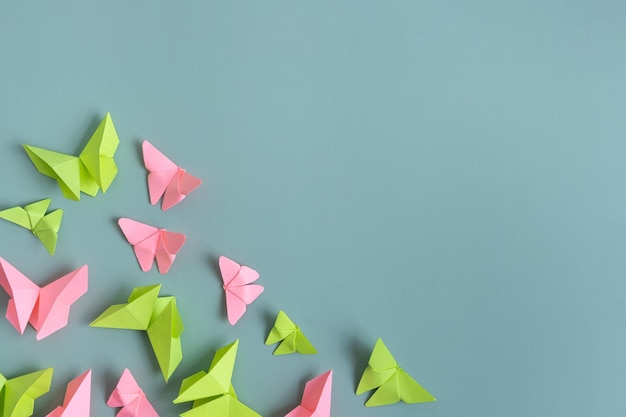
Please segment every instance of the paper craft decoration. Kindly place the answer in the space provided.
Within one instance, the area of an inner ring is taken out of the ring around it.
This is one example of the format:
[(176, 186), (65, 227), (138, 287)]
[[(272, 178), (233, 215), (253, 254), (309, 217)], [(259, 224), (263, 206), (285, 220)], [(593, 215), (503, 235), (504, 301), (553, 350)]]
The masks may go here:
[(168, 272), (177, 254), (185, 242), (186, 236), (181, 233), (171, 232), (164, 229), (158, 228), (127, 218), (120, 218), (118, 223), (124, 235), (128, 241), (133, 247), (134, 252), (142, 270), (146, 272), (151, 269), (155, 259), (160, 273), (164, 274)]
[(175, 164), (145, 139), (142, 144), (144, 163), (145, 167), (149, 171), (148, 178), (148, 185), (151, 205), (155, 205), (162, 196), (163, 198), (161, 208), (165, 211), (179, 203), (202, 183), (200, 179), (189, 174), (182, 168)]
[(129, 370), (125, 368), (115, 388), (106, 403), (110, 408), (121, 407), (121, 409), (116, 415), (116, 417), (159, 417), (156, 411), (148, 400), (145, 394), (138, 384)]
[(90, 417), (91, 383), (91, 370), (89, 370), (68, 383), (63, 405), (56, 408), (45, 417)]
[(314, 347), (304, 335), (298, 326), (281, 310), (278, 314), (275, 323), (266, 340), (265, 344), (270, 345), (282, 341), (272, 354), (279, 355), (288, 354), (296, 352), (303, 354), (316, 354), (317, 352)]
[(331, 370), (310, 380), (306, 383), (303, 394), (301, 404), (284, 417), (330, 417), (331, 405), (332, 377), (332, 370)]
[(49, 391), (53, 374), (53, 368), (49, 368), (10, 379), (8, 379), (0, 373), (0, 415), (4, 417), (29, 417), (33, 415), (34, 411), (34, 401)]
[(432, 402), (437, 400), (419, 384), (407, 373), (400, 367), (380, 338), (379, 338), (376, 343), (368, 363), (369, 365), (364, 372), (357, 388), (356, 392), (357, 396), (369, 390), (376, 389), (374, 393), (365, 404), (366, 407), (381, 406), (396, 403), (400, 401), (407, 403)]
[(88, 268), (86, 264), (41, 288), (5, 260), (0, 257), (0, 285), (10, 297), (7, 309), (6, 318), (16, 328), (20, 334), (24, 333), (28, 322), (37, 330), (36, 339), (40, 340), (46, 337), (67, 325), (69, 316), (70, 306), (80, 298), (88, 290)]
[(147, 331), (148, 336), (166, 383), (183, 358), (180, 336), (185, 329), (176, 304), (176, 300), (174, 296), (158, 297), (161, 285), (152, 285), (133, 289), (127, 303), (110, 306), (89, 325), (95, 327), (138, 330)]
[(259, 278), (258, 272), (246, 266), (243, 266), (224, 256), (220, 256), (219, 261), (219, 265), (223, 282), (223, 288), (225, 293), (228, 322), (233, 325), (242, 317), (246, 310), (246, 305), (251, 304), (264, 290), (263, 286), (256, 284), (250, 284)]
[(187, 378), (182, 381), (178, 397), (172, 401), (176, 404), (193, 401), (192, 408), (179, 416), (184, 417), (200, 417), (209, 416), (232, 417), (260, 417), (260, 415), (241, 402), (237, 396), (231, 382), (239, 339), (232, 343), (217, 350), (209, 368), (208, 372), (201, 371)]
[(80, 191), (94, 197), (100, 189), (105, 193), (114, 179), (118, 171), (113, 158), (119, 143), (119, 139), (110, 115), (108, 112), (78, 157), (44, 149), (28, 145), (24, 145), (25, 150), (38, 171), (42, 174), (55, 179), (58, 183), (65, 198), (80, 201)]
[(55, 252), (59, 230), (63, 214), (62, 210), (58, 209), (46, 214), (46, 212), (51, 202), (51, 199), (46, 199), (21, 207), (14, 207), (0, 211), (0, 218), (4, 219), (30, 230), (43, 244), (52, 256)]

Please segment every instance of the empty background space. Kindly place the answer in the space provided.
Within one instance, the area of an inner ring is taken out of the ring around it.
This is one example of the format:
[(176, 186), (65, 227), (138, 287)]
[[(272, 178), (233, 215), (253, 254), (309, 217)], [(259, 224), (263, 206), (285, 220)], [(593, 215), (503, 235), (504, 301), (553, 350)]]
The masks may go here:
[[(104, 404), (125, 367), (130, 369), (162, 417), (187, 411), (191, 404), (172, 405), (182, 379), (209, 366), (214, 350), (240, 338), (233, 382), (240, 399), (265, 417), (281, 417), (299, 403), (306, 379), (334, 369), (332, 416), (378, 417), (618, 416), (626, 413), (626, 255), (626, 4), (620, 0), (526, 1), (286, 1), (91, 2), (63, 1), (0, 5), (0, 209), (48, 198), (65, 213), (54, 258), (29, 231), (8, 222), (0, 222), (0, 255), (41, 286), (84, 264), (89, 264), (89, 292), (73, 305), (68, 327), (37, 343), (32, 327), (21, 337), (6, 320), (0, 319), (0, 372), (9, 378), (46, 367), (56, 368), (50, 393), (36, 401), (35, 416), (44, 416), (62, 402), (67, 383), (90, 367), (93, 371), (92, 415), (115, 416)], [(115, 158), (120, 172), (106, 194), (76, 202), (64, 199), (55, 181), (38, 173), (22, 148), (22, 143), (77, 155), (107, 111), (111, 113), (121, 141)], [(124, 302), (134, 287), (162, 283), (161, 295), (175, 295), (184, 323), (182, 363), (165, 385), (145, 332), (91, 328), (87, 325), (111, 304)], [(368, 396), (353, 393), (375, 342), (381, 336), (402, 367), (438, 399), (435, 403), (364, 408)], [(188, 235), (168, 275), (142, 271), (116, 223), (123, 216)], [(140, 143), (144, 138), (204, 184), (167, 213), (149, 203)], [(221, 254), (258, 270), (265, 290), (234, 327), (227, 323), (217, 260)], [(278, 311), (283, 310), (300, 326), (320, 354), (275, 357), (264, 341)], [(0, 311), (3, 315), (9, 297), (0, 293)]]

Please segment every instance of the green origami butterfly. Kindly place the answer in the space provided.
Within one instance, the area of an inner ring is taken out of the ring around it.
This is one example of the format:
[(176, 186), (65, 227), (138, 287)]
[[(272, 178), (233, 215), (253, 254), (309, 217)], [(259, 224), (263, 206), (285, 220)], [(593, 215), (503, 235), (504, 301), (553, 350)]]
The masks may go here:
[(260, 415), (241, 402), (238, 398), (231, 382), (239, 340), (217, 350), (210, 366), (208, 372), (201, 371), (183, 380), (181, 386), (178, 397), (172, 402), (179, 403), (193, 401), (192, 408), (181, 414), (181, 417), (208, 417), (212, 416), (231, 417), (260, 417)]
[(158, 297), (161, 285), (154, 285), (134, 288), (128, 299), (128, 303), (111, 306), (93, 321), (89, 326), (97, 327), (138, 330), (146, 331), (163, 375), (166, 382), (173, 373), (183, 358), (180, 337), (184, 328), (183, 323), (176, 305), (176, 300), (174, 296)]
[(78, 157), (48, 150), (28, 145), (24, 145), (26, 152), (39, 172), (57, 180), (64, 197), (74, 200), (80, 200), (80, 191), (94, 197), (101, 188), (103, 193), (107, 190), (117, 174), (118, 170), (113, 158), (119, 143), (119, 139), (109, 112), (108, 112)]
[(63, 215), (63, 211), (60, 209), (55, 210), (47, 214), (46, 213), (51, 201), (50, 199), (46, 199), (21, 207), (15, 207), (0, 211), (0, 218), (7, 220), (32, 231), (34, 235), (38, 237), (51, 255), (54, 255), (57, 242), (58, 233)]
[(49, 368), (10, 379), (6, 378), (0, 373), (0, 415), (4, 417), (29, 417), (33, 415), (34, 411), (34, 401), (49, 391), (52, 379), (53, 372), (53, 368)]
[(303, 354), (316, 354), (317, 352), (315, 348), (304, 335), (298, 326), (281, 310), (278, 314), (275, 323), (268, 336), (265, 343), (267, 345), (273, 344), (282, 341), (272, 354), (276, 355), (288, 354), (296, 352)]
[(407, 373), (400, 367), (380, 338), (376, 343), (368, 363), (369, 366), (365, 369), (355, 394), (359, 395), (369, 390), (376, 389), (374, 393), (365, 404), (366, 407), (379, 406), (391, 404), (401, 401), (408, 403), (431, 402), (437, 400), (420, 385)]

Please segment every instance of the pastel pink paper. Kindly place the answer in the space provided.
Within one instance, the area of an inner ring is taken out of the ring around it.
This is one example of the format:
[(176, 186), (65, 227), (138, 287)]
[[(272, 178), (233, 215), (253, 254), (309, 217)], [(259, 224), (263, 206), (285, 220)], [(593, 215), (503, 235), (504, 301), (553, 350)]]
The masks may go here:
[(89, 370), (68, 383), (63, 405), (56, 408), (45, 417), (90, 417), (91, 385), (91, 370)]
[(156, 411), (150, 403), (142, 389), (139, 386), (129, 370), (125, 368), (115, 388), (106, 403), (110, 407), (122, 407), (116, 415), (118, 417), (159, 417)]
[(146, 272), (151, 269), (155, 259), (160, 273), (164, 274), (168, 272), (175, 259), (176, 255), (185, 242), (186, 237), (183, 233), (170, 232), (165, 229), (161, 229), (127, 218), (120, 218), (118, 223), (125, 237), (133, 247), (134, 252), (142, 270)]
[(303, 394), (301, 404), (284, 417), (330, 417), (331, 405), (332, 383), (332, 370), (329, 371), (310, 380), (306, 383)]
[(69, 273), (42, 288), (38, 286), (5, 260), (0, 257), (0, 284), (11, 298), (8, 303), (6, 318), (22, 335), (28, 322), (38, 331), (36, 337), (39, 341), (67, 325), (71, 305), (88, 291), (88, 269), (87, 265)]
[(37, 305), (32, 314), (30, 322), (37, 331), (36, 339), (40, 340), (46, 337), (67, 325), (71, 305), (87, 292), (88, 288), (88, 266), (85, 265), (80, 268), (67, 274), (44, 287), (40, 291), (39, 300)]
[(225, 291), (227, 314), (229, 322), (232, 326), (242, 317), (246, 310), (246, 306), (254, 301), (264, 290), (263, 286), (256, 284), (250, 284), (259, 278), (258, 272), (246, 266), (242, 266), (228, 258), (222, 255), (219, 259), (219, 264), (223, 282), (223, 287)]
[(162, 210), (167, 210), (180, 202), (190, 193), (202, 183), (200, 179), (191, 175), (170, 160), (145, 139), (142, 144), (144, 163), (145, 167), (149, 171), (148, 178), (148, 185), (151, 205), (155, 205), (161, 197), (163, 197)]

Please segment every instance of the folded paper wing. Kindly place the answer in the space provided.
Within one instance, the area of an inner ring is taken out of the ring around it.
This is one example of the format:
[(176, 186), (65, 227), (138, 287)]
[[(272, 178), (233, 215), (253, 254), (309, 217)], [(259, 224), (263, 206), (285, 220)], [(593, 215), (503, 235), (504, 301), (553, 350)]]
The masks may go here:
[(150, 199), (150, 204), (155, 205), (162, 196), (163, 198), (161, 209), (165, 211), (179, 203), (202, 183), (200, 179), (189, 174), (183, 169), (175, 164), (146, 140), (142, 144), (144, 163), (145, 167), (149, 171), (148, 178), (148, 184)]
[(128, 241), (133, 247), (134, 252), (142, 270), (146, 272), (151, 269), (155, 259), (160, 273), (164, 274), (168, 272), (177, 254), (185, 242), (186, 236), (181, 233), (172, 232), (158, 228), (127, 218), (120, 218), (118, 223), (124, 235)]
[(368, 366), (363, 374), (356, 391), (357, 395), (373, 389), (377, 389), (365, 404), (366, 407), (379, 406), (391, 404), (401, 401), (408, 403), (433, 402), (437, 400), (399, 366), (381, 339), (378, 339), (368, 362)]
[(8, 304), (6, 316), (8, 320), (22, 335), (29, 322), (37, 332), (36, 339), (40, 340), (66, 326), (68, 322), (71, 305), (87, 292), (88, 286), (88, 269), (87, 264), (73, 271), (41, 288), (34, 283), (4, 259), (0, 257), (0, 286), (6, 291), (10, 298)]
[(315, 348), (304, 335), (299, 327), (281, 310), (278, 314), (274, 325), (267, 337), (265, 344), (270, 345), (279, 342), (281, 342), (272, 354), (277, 355), (288, 354), (296, 352), (303, 354), (316, 354), (317, 352)]
[(250, 284), (259, 278), (258, 272), (246, 266), (243, 266), (224, 256), (220, 256), (219, 261), (219, 265), (223, 282), (223, 288), (225, 293), (228, 322), (233, 325), (242, 317), (246, 310), (246, 306), (252, 303), (264, 290), (263, 286), (256, 284)]
[(95, 131), (78, 157), (48, 150), (28, 145), (24, 145), (27, 154), (39, 172), (56, 180), (60, 187), (64, 197), (74, 200), (80, 200), (80, 193), (83, 192), (94, 197), (100, 189), (105, 193), (117, 174), (118, 170), (113, 158), (119, 143), (119, 139), (110, 115), (108, 112)]
[(184, 329), (183, 321), (177, 308), (175, 297), (158, 297), (160, 285), (137, 287), (132, 291), (127, 303), (110, 306), (103, 313), (90, 323), (90, 326), (95, 327), (140, 330), (147, 331), (150, 342), (166, 383), (182, 360), (182, 346), (180, 337)]
[(46, 214), (51, 201), (50, 199), (46, 199), (21, 207), (15, 207), (0, 211), (0, 218), (4, 219), (32, 231), (35, 236), (41, 241), (51, 255), (55, 252), (59, 230), (63, 214), (62, 210), (58, 209)]
[(53, 374), (53, 368), (48, 368), (11, 379), (7, 379), (0, 374), (0, 414), (4, 417), (28, 417), (33, 415), (34, 411), (34, 401), (49, 391)]
[(158, 414), (147, 398), (144, 392), (139, 386), (129, 370), (125, 368), (118, 382), (106, 404), (110, 407), (121, 407), (121, 410), (115, 415), (118, 417), (158, 417)]
[(220, 416), (227, 417), (260, 417), (260, 415), (240, 401), (237, 396), (231, 382), (239, 341), (236, 341), (217, 350), (209, 368), (208, 372), (201, 371), (183, 380), (181, 386), (178, 397), (172, 402), (180, 403), (193, 401), (192, 408), (180, 415), (184, 417)]
[(91, 370), (89, 370), (68, 383), (63, 405), (56, 408), (45, 417), (90, 417), (91, 385)]
[(306, 383), (303, 394), (301, 404), (284, 417), (330, 417), (331, 405), (332, 381), (332, 370), (331, 370), (310, 380)]

